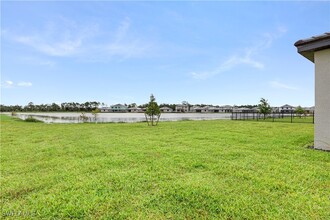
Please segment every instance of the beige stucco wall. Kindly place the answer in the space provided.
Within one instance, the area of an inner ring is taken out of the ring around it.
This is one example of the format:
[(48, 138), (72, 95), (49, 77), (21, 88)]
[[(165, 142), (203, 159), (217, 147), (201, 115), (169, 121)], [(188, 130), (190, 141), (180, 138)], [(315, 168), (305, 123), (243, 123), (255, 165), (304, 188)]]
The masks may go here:
[(330, 49), (326, 49), (324, 50), (318, 51), (314, 53), (315, 71), (315, 120), (314, 143), (314, 147), (319, 149), (330, 150)]

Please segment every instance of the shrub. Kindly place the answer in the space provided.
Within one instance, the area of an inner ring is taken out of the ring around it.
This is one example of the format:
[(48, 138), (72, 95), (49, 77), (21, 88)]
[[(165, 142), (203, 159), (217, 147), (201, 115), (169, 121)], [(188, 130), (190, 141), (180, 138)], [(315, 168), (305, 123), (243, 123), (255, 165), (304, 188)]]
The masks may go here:
[(81, 113), (80, 117), (79, 115), (80, 120), (84, 121), (82, 122), (87, 122), (89, 119), (88, 115), (87, 117), (85, 113)]
[(39, 120), (34, 118), (31, 116), (30, 116), (23, 121), (28, 122), (36, 122), (34, 123), (39, 122), (43, 122)]

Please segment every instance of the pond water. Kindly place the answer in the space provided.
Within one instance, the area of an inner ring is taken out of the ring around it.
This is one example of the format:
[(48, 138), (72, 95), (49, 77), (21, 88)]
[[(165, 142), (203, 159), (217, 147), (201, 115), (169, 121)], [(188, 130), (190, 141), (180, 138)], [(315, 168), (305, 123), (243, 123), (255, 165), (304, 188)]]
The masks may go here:
[[(17, 117), (23, 120), (29, 117), (33, 117), (34, 118), (42, 121), (46, 123), (82, 123), (83, 121), (81, 118), (81, 113), (17, 113)], [(123, 122), (127, 123), (140, 122), (146, 121), (145, 115), (142, 113), (99, 113), (96, 118), (90, 113), (85, 113), (87, 123), (88, 122), (98, 122), (102, 123), (111, 122), (121, 123)], [(162, 113), (159, 121), (169, 121), (192, 120), (207, 120), (226, 119), (230, 119), (231, 115), (230, 113)]]

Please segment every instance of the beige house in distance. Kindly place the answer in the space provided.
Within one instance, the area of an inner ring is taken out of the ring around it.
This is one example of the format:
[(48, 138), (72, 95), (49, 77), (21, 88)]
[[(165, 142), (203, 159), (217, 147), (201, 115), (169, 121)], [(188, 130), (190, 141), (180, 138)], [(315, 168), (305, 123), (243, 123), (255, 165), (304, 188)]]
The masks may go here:
[(329, 32), (322, 35), (316, 36), (310, 38), (297, 41), (294, 45), (297, 47), (298, 52), (303, 56), (315, 64), (315, 113), (314, 144), (314, 148), (319, 149), (330, 151), (330, 32)]
[(176, 112), (189, 112), (190, 108), (188, 104), (178, 104), (177, 106), (176, 104), (175, 111)]
[(165, 106), (166, 107), (161, 107), (160, 110), (162, 113), (169, 113), (173, 112), (173, 109)]

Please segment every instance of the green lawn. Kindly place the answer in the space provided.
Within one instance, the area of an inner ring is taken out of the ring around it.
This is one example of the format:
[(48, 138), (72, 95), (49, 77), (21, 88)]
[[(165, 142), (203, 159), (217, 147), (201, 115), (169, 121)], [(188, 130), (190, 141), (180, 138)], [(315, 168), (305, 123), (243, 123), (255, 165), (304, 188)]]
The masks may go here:
[(162, 122), (156, 127), (149, 127), (144, 123), (122, 124), (56, 124), (28, 123), (1, 115), (1, 183), (2, 217), (20, 218), (57, 219), (81, 218), (90, 219), (330, 219), (330, 153), (308, 149), (307, 146), (313, 142), (313, 124), (283, 123), (220, 120), (214, 121), (198, 121)]
[[(291, 118), (289, 115), (288, 117), (278, 118), (266, 118), (265, 121), (274, 122), (284, 122), (291, 123), (291, 119), (292, 121), (292, 123), (313, 123), (313, 117), (311, 116), (305, 117), (301, 116), (303, 117), (295, 117)], [(259, 119), (259, 121), (263, 121), (265, 119)]]
[[(257, 120), (257, 116), (254, 118), (251, 117), (251, 114), (249, 117), (251, 118), (244, 118), (243, 114), (242, 117), (242, 119), (236, 119), (239, 120), (253, 121), (270, 122), (275, 122), (292, 123), (313, 123), (313, 117), (311, 116), (303, 117), (305, 116), (299, 117), (294, 117), (286, 116), (282, 118), (281, 117), (277, 118), (272, 118), (272, 116), (268, 116), (267, 118), (263, 119), (263, 117), (262, 117), (258, 119)], [(235, 114), (234, 116), (234, 121), (235, 119)]]

